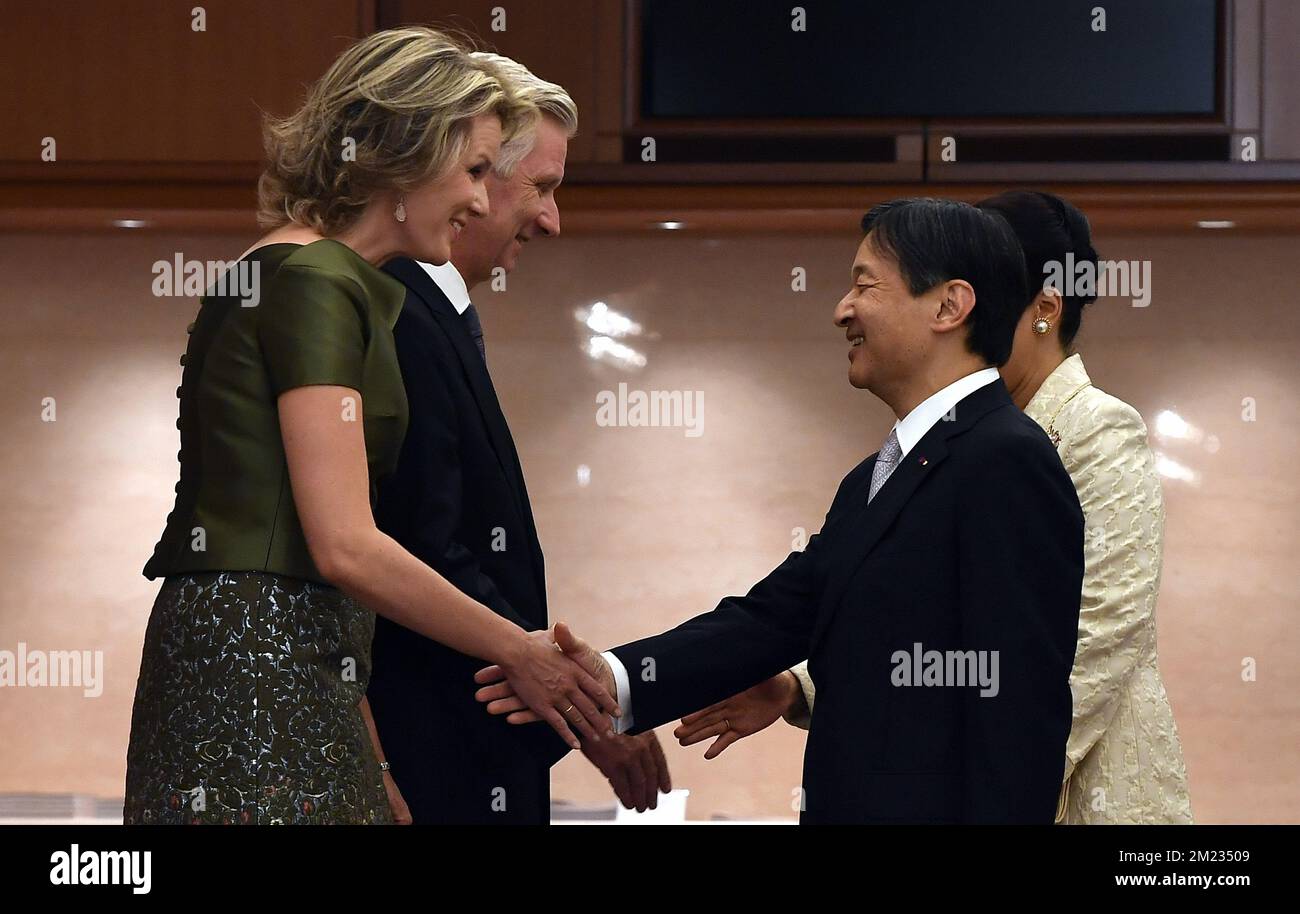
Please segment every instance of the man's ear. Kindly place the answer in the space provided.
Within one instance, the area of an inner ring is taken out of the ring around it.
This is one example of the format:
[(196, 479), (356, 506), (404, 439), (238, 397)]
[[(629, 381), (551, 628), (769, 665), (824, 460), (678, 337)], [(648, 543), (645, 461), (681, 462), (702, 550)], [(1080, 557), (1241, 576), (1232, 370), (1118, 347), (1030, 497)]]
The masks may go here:
[(965, 325), (976, 303), (975, 293), (972, 286), (965, 280), (955, 279), (943, 283), (938, 290), (939, 297), (930, 328), (936, 332), (949, 332), (959, 329)]

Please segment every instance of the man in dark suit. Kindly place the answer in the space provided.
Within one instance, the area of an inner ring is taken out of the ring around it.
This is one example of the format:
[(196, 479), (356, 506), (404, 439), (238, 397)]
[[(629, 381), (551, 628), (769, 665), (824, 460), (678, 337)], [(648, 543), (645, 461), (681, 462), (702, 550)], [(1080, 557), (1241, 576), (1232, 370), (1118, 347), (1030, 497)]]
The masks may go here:
[[(560, 229), (555, 192), (563, 177), (567, 140), (577, 131), (577, 110), (563, 88), (540, 80), (512, 60), (482, 54), (542, 116), (534, 137), (505, 144), (487, 182), (489, 212), (463, 228), (448, 265), (434, 266), (403, 258), (388, 262), (384, 269), (406, 285), (409, 293), (393, 333), (409, 404), (409, 427), (395, 475), (382, 487), (375, 516), (379, 527), (469, 595), (529, 631), (547, 628), (547, 613), (543, 558), (517, 453), (488, 372), (487, 347), (469, 291), (494, 276), (512, 271), (523, 244), (538, 236), (557, 236)], [(386, 785), (396, 806), (405, 803), (415, 824), (546, 824), (549, 820), (549, 769), (569, 748), (550, 728), (514, 728), (484, 715), (474, 699), (473, 673), (481, 663), (379, 617), (373, 644), (373, 672), (367, 696), (387, 762)], [(644, 809), (655, 804), (656, 788), (668, 789), (667, 764), (652, 733), (583, 743), (583, 752), (607, 776), (625, 806)]]
[[(1075, 647), (1083, 570), (1083, 517), (1073, 485), (1044, 431), (1014, 406), (996, 370), (1009, 356), (1014, 328), (1026, 299), (1023, 258), (1011, 228), (996, 215), (952, 201), (906, 200), (880, 205), (866, 214), (850, 290), (833, 315), (849, 341), (849, 382), (884, 399), (899, 419), (881, 450), (858, 465), (842, 482), (819, 533), (748, 592), (663, 634), (598, 654), (574, 637), (561, 645), (618, 693), (624, 714), (618, 725), (639, 733), (759, 683), (806, 657), (819, 694), (797, 797), (803, 823), (1053, 822), (1071, 716), (1069, 678)], [(479, 690), (490, 710), (520, 722), (530, 717), (504, 683)], [(490, 667), (477, 676), (481, 684), (500, 678)]]

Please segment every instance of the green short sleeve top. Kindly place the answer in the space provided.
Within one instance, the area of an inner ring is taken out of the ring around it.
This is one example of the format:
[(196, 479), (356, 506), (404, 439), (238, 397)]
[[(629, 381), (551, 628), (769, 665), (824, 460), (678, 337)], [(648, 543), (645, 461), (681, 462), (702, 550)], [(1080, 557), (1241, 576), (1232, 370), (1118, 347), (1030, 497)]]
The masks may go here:
[(180, 473), (174, 510), (143, 574), (149, 578), (194, 571), (265, 571), (325, 583), (311, 560), (293, 499), (279, 424), (276, 398), (286, 390), (308, 385), (338, 385), (358, 391), (360, 403), (344, 396), (339, 405), (341, 419), (356, 418), (363, 423), (372, 505), (379, 481), (394, 470), (408, 422), (407, 402), (391, 334), (405, 298), (405, 287), (340, 242), (323, 240), (306, 245), (272, 244), (254, 250), (227, 270), (225, 280), (202, 298), (198, 317), (192, 325), (179, 388)]

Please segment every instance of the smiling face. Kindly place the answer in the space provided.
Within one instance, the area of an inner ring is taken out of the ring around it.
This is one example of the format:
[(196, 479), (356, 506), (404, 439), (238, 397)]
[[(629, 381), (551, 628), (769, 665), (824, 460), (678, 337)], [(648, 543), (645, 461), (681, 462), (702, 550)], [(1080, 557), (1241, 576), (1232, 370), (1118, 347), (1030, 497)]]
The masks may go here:
[(406, 222), (399, 223), (402, 236), (401, 249), (415, 259), (441, 265), (450, 258), (453, 243), (473, 218), (477, 222), (488, 216), (490, 207), (485, 181), (498, 154), (501, 141), (501, 124), (497, 115), (479, 115), (471, 121), (467, 141), (461, 154), (446, 171), (433, 181), (405, 194)]
[(933, 291), (913, 297), (895, 259), (878, 250), (869, 233), (860, 244), (852, 268), (850, 290), (834, 308), (834, 323), (844, 329), (849, 343), (849, 380), (854, 387), (869, 390), (887, 402), (892, 402), (891, 393), (905, 386), (929, 351), (932, 336), (929, 326), (933, 311)]
[(538, 123), (534, 147), (519, 164), (510, 178), (506, 180), (493, 172), (486, 180), (491, 212), (486, 218), (473, 221), (453, 246), (453, 262), (470, 288), (491, 278), (493, 268), (500, 267), (507, 273), (514, 270), (523, 245), (539, 235), (553, 237), (561, 233), (556, 191), (563, 179), (568, 141), (564, 128), (554, 118), (547, 116)]

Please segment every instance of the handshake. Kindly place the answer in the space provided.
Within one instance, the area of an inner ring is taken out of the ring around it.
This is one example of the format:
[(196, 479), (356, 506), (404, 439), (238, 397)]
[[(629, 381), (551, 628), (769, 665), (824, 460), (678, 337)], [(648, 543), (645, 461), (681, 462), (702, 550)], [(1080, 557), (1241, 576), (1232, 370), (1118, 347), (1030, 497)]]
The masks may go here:
[[(503, 715), (514, 725), (545, 721), (571, 746), (579, 750), (606, 776), (624, 807), (641, 811), (656, 808), (658, 793), (672, 790), (666, 757), (652, 729), (637, 735), (620, 734), (609, 717), (622, 717), (615, 676), (604, 657), (560, 622), (551, 629), (526, 633), (526, 645), (510, 662), (491, 665), (476, 672), (477, 698), (492, 715)], [(802, 691), (793, 674), (787, 671), (740, 694), (682, 718), (674, 735), (684, 747), (716, 736), (704, 758), (713, 759), (735, 741), (766, 728), (784, 714), (805, 711)], [(579, 741), (569, 725), (585, 737)]]
[[(475, 694), (492, 715), (505, 715), (512, 725), (546, 720), (571, 747), (579, 750), (606, 776), (623, 806), (640, 811), (656, 808), (658, 793), (671, 791), (671, 779), (664, 753), (652, 730), (636, 736), (618, 734), (608, 715), (621, 716), (613, 673), (601, 655), (559, 622), (551, 630), (528, 632), (510, 662), (484, 667), (474, 677), (482, 687)], [(575, 737), (570, 725), (584, 736), (581, 742)]]

